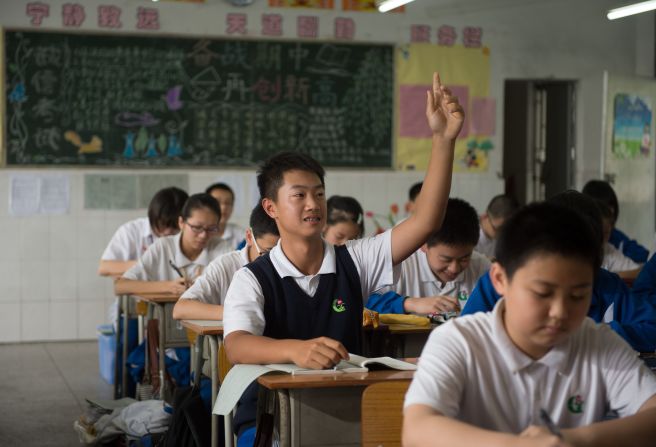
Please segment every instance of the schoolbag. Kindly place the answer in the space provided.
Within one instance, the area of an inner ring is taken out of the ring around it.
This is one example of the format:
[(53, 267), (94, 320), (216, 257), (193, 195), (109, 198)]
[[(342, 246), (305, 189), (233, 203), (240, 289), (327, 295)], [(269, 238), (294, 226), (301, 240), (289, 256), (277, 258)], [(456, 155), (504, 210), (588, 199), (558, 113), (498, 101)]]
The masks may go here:
[[(199, 387), (193, 385), (186, 387), (179, 387), (175, 389), (173, 404), (173, 414), (172, 421), (163, 441), (162, 447), (209, 447), (211, 444), (211, 415), (207, 410), (201, 398)], [(220, 445), (224, 445), (223, 425), (222, 421), (219, 421), (219, 435)]]

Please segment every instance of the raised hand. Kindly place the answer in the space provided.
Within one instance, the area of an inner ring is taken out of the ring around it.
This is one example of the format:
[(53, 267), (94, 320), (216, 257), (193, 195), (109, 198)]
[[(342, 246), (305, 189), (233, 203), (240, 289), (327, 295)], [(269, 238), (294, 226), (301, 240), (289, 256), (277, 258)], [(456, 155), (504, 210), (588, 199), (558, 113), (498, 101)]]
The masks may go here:
[(427, 95), (426, 114), (428, 122), (434, 136), (455, 140), (461, 130), (464, 120), (464, 111), (456, 96), (454, 96), (448, 88), (442, 85), (439, 75), (436, 71), (433, 75), (433, 81), (432, 90), (427, 91)]

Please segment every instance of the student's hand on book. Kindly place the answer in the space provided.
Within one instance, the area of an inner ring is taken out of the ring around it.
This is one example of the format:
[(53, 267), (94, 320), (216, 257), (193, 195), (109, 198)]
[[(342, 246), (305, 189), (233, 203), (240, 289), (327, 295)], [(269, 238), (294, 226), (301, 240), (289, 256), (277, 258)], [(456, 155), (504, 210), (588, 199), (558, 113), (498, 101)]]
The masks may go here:
[(424, 315), (443, 312), (454, 311), (460, 311), (458, 301), (455, 297), (445, 296), (434, 296), (430, 297), (412, 297), (405, 300), (404, 305), (404, 311)]
[(447, 87), (443, 86), (438, 73), (433, 73), (433, 81), (432, 90), (427, 92), (426, 116), (433, 135), (451, 140), (455, 140), (461, 130), (464, 120), (464, 111), (458, 100)]
[(344, 346), (338, 341), (327, 337), (321, 337), (303, 341), (297, 340), (291, 355), (292, 361), (297, 365), (304, 368), (313, 369), (324, 369), (334, 367), (339, 361), (348, 359), (348, 352)]
[(165, 287), (168, 292), (175, 295), (181, 295), (189, 287), (187, 279), (183, 278), (179, 278), (171, 281), (165, 281)]

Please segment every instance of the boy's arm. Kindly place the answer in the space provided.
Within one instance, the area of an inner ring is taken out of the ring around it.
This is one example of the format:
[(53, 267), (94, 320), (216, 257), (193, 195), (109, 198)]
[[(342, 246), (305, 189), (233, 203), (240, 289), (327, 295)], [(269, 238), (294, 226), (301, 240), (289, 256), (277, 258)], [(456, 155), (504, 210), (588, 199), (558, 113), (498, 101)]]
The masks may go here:
[(193, 299), (185, 299), (181, 298), (176, 303), (173, 309), (173, 318), (178, 320), (187, 319), (218, 320), (223, 320), (223, 306), (219, 305), (206, 303)]
[(533, 437), (525, 437), (483, 429), (445, 416), (427, 405), (415, 404), (406, 408), (404, 412), (402, 439), (403, 446), (411, 447), (430, 446), (437, 447), (441, 446), (450, 447), (455, 445), (470, 446), (502, 447), (539, 446), (566, 446), (566, 444), (556, 436), (548, 434), (540, 435)]
[(392, 313), (396, 314), (411, 313), (426, 315), (433, 313), (440, 312), (454, 311), (458, 310), (458, 299), (447, 296), (412, 297), (401, 295), (394, 291), (389, 291), (385, 293), (375, 293), (369, 296), (365, 307), (380, 313)]
[(612, 229), (609, 242), (618, 249), (621, 244), (623, 254), (638, 263), (643, 263), (647, 261), (650, 252), (644, 247), (634, 240), (629, 239), (629, 237), (615, 228)]
[(485, 312), (492, 311), (496, 303), (501, 297), (496, 291), (493, 286), (488, 271), (484, 275), (480, 277), (475, 287), (461, 312), (461, 316), (471, 314), (478, 312)]
[(348, 359), (348, 352), (340, 342), (327, 337), (323, 337), (307, 340), (281, 339), (273, 339), (265, 336), (255, 335), (245, 331), (235, 331), (227, 335), (225, 339), (226, 353), (231, 364), (242, 364), (293, 363), (303, 368), (316, 369), (324, 369), (332, 367), (342, 360)]
[(134, 265), (136, 264), (136, 260), (121, 261), (113, 260), (101, 260), (99, 265), (98, 272), (99, 276), (106, 276), (119, 277), (122, 275)]
[(653, 446), (656, 433), (656, 394), (644, 403), (636, 414), (618, 419), (596, 423), (574, 429), (563, 430), (564, 437), (575, 446), (614, 447), (619, 445), (628, 447), (633, 446)]
[(118, 295), (148, 293), (161, 293), (166, 294), (181, 295), (188, 287), (187, 282), (183, 277), (172, 281), (151, 281), (133, 280), (122, 277), (117, 279), (114, 286), (115, 294)]
[(455, 141), (463, 124), (464, 112), (457, 99), (448, 89), (442, 85), (438, 74), (434, 72), (432, 90), (427, 92), (426, 116), (430, 127), (433, 133), (431, 155), (421, 191), (416, 200), (415, 213), (392, 229), (392, 259), (393, 265), (397, 265), (418, 249), (426, 240), (430, 234), (441, 226), (450, 190), (452, 173)]

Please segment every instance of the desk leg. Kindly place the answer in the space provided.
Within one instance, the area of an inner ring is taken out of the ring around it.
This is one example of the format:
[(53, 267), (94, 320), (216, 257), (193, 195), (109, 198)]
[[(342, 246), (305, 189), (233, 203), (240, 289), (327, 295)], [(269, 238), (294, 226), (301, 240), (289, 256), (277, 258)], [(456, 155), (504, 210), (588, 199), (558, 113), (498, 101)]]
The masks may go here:
[[(208, 337), (210, 348), (211, 378), (211, 393), (212, 391), (211, 406), (213, 410), (218, 392), (218, 354), (219, 348), (218, 337), (215, 335), (209, 335)], [(218, 416), (212, 413), (211, 418), (211, 447), (218, 447)], [(226, 439), (229, 437), (226, 431)], [(228, 447), (227, 443), (225, 447)]]
[(194, 387), (199, 387), (201, 378), (203, 357), (203, 347), (204, 335), (198, 334), (196, 340), (194, 349), (195, 359), (193, 368), (194, 378)]
[(225, 447), (233, 447), (236, 443), (232, 428), (233, 418), (233, 413), (232, 411), (225, 416), (224, 415), (224, 420), (225, 442)]
[[(288, 417), (292, 414), (290, 398), (288, 390), (277, 390), (278, 404), (279, 406), (278, 411), (279, 417), (278, 421), (279, 443), (280, 447), (289, 447), (292, 443), (291, 436), (291, 419), (294, 416)], [(297, 434), (295, 439), (298, 439)]]
[(122, 362), (121, 393), (121, 397), (127, 397), (127, 386), (128, 374), (127, 367), (128, 347), (129, 339), (128, 335), (129, 333), (128, 329), (129, 323), (129, 304), (127, 295), (121, 295), (119, 299), (119, 311), (122, 311), (122, 319), (123, 323), (122, 332), (123, 336), (122, 337), (123, 341), (122, 348)]
[(165, 360), (166, 356), (165, 353), (166, 349), (165, 345), (166, 335), (165, 306), (162, 304), (157, 304), (157, 308), (159, 321), (158, 328), (159, 326), (159, 365), (160, 391), (160, 400), (167, 400), (167, 388), (165, 378)]

